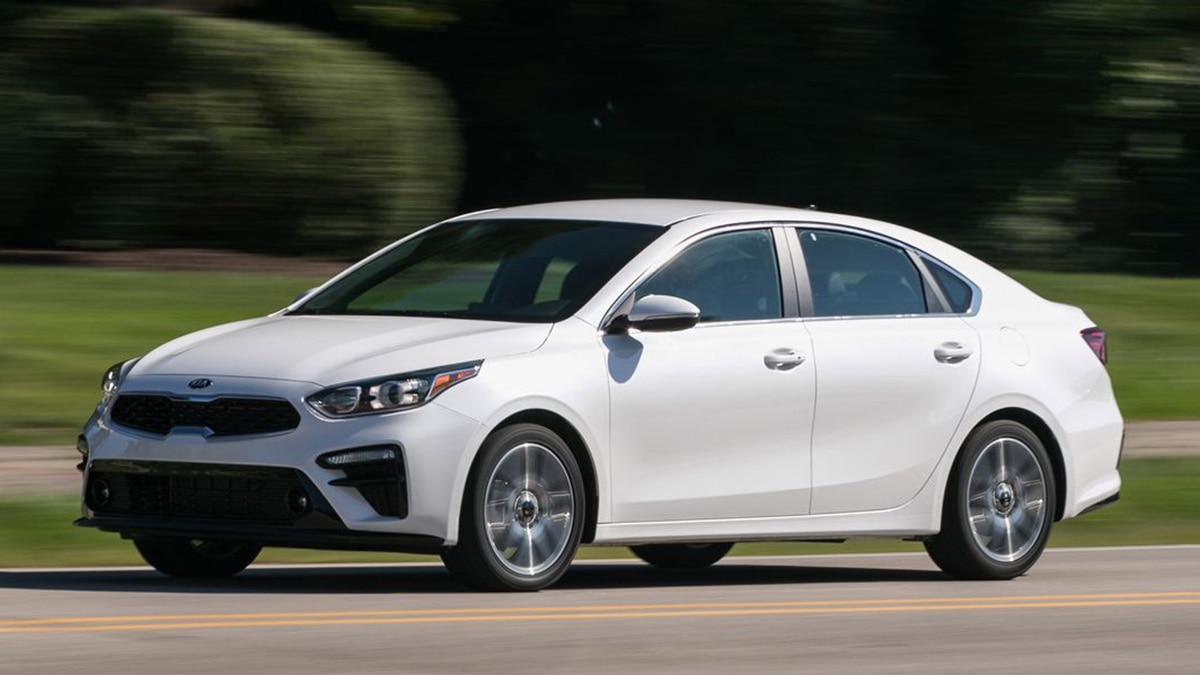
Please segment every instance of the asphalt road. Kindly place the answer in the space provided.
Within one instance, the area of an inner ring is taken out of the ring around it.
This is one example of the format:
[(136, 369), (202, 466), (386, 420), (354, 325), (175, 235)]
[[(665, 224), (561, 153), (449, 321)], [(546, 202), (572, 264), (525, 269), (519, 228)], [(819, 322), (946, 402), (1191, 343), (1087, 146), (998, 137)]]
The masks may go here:
[(1030, 575), (1011, 582), (959, 582), (946, 579), (920, 554), (730, 559), (703, 573), (669, 573), (631, 562), (578, 562), (559, 586), (536, 594), (483, 594), (463, 591), (436, 565), (254, 568), (227, 583), (199, 585), (178, 583), (145, 570), (0, 570), (0, 673), (522, 673), (1116, 673), (1195, 673), (1200, 659), (1200, 546), (1050, 550)]

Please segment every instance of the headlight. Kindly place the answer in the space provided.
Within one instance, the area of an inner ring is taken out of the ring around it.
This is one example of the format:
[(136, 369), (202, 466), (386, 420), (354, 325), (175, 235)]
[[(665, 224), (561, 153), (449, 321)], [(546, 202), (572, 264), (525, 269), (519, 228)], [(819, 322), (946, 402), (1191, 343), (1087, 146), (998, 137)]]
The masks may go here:
[(102, 396), (100, 405), (105, 406), (110, 402), (118, 390), (125, 376), (141, 357), (124, 361), (113, 365), (106, 371), (101, 380), (101, 390)]
[(411, 373), (346, 384), (324, 390), (306, 398), (308, 405), (322, 415), (335, 418), (366, 414), (391, 412), (417, 407), (431, 400), (449, 388), (478, 374), (483, 361), (476, 361)]

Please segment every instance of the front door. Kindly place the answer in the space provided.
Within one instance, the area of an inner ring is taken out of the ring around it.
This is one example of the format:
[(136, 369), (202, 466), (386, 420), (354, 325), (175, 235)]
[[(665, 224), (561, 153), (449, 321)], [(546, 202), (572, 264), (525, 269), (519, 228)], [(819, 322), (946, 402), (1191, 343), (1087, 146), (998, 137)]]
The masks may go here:
[(721, 232), (691, 244), (637, 289), (638, 298), (653, 294), (678, 296), (701, 308), (701, 322), (694, 328), (676, 332), (638, 332), (606, 336), (611, 410), (611, 456), (613, 517), (616, 522), (649, 522), (802, 515), (808, 511), (810, 480), (809, 442), (813, 417), (815, 374), (810, 361), (811, 341), (801, 321), (783, 317), (778, 262), (771, 228)]

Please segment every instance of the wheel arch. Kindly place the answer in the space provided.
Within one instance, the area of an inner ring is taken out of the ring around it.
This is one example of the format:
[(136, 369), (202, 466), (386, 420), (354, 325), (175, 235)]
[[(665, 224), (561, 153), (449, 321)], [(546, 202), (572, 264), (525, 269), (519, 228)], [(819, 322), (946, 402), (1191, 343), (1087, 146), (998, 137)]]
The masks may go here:
[(1021, 424), (1035, 434), (1044, 446), (1050, 459), (1054, 476), (1056, 497), (1054, 522), (1060, 521), (1065, 511), (1067, 488), (1067, 474), (1061, 446), (1049, 424), (1039, 415), (1027, 409), (1018, 407), (1007, 407), (995, 411), (978, 421), (971, 431), (993, 421), (1009, 421)]
[[(599, 493), (596, 468), (589, 448), (581, 433), (567, 419), (556, 413), (545, 409), (528, 409), (511, 414), (496, 424), (489, 434), (514, 424), (529, 423), (545, 427), (561, 437), (573, 453), (584, 481), (586, 511), (581, 543), (590, 543), (594, 540), (598, 521)], [(469, 475), (474, 475), (479, 459), (478, 452), (471, 466)]]

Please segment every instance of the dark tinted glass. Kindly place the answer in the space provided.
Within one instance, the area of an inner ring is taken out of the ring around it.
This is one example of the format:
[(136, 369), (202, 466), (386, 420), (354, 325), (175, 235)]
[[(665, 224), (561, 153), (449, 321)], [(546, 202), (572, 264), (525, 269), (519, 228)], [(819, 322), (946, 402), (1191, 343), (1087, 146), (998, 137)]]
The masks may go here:
[(701, 309), (701, 322), (775, 319), (781, 317), (781, 288), (773, 237), (768, 230), (748, 230), (715, 235), (690, 246), (657, 272), (638, 289), (637, 296), (670, 295), (686, 299)]
[(814, 315), (821, 317), (919, 314), (927, 311), (924, 288), (920, 274), (904, 250), (870, 238), (844, 233), (812, 230), (799, 232), (813, 297)]
[(940, 286), (950, 306), (950, 310), (955, 313), (964, 313), (970, 310), (973, 299), (973, 292), (970, 286), (955, 274), (943, 266), (925, 257), (924, 261), (938, 285)]
[(385, 253), (312, 298), (293, 314), (351, 314), (429, 316), (537, 322), (558, 321), (574, 313), (618, 270), (662, 232), (662, 228), (617, 223), (535, 220), (494, 220), (451, 223), (425, 233)]

